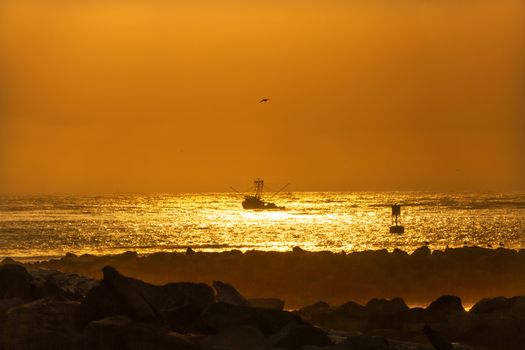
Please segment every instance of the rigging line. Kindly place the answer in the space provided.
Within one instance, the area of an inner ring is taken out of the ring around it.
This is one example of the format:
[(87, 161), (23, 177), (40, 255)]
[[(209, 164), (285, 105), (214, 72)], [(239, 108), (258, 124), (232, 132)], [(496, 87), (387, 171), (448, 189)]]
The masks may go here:
[(244, 193), (242, 193), (235, 189), (234, 187), (230, 186), (230, 188), (238, 194), (239, 194), (243, 196), (244, 196)]
[(283, 190), (291, 184), (292, 183), (287, 183), (286, 185), (282, 187), (279, 191), (275, 192), (272, 196), (269, 197), (270, 200), (272, 198)]

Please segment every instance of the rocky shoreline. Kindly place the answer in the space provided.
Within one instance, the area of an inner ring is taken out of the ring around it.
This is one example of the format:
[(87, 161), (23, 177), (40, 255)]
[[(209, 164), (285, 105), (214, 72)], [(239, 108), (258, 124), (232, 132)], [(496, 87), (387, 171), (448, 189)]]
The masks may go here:
[(296, 309), (322, 300), (332, 305), (339, 305), (351, 300), (364, 304), (373, 298), (390, 298), (401, 297), (410, 305), (427, 305), (442, 295), (458, 295), (467, 307), (486, 297), (525, 295), (525, 250), (495, 249), (468, 247), (432, 251), (425, 245), (410, 254), (400, 250), (389, 252), (385, 250), (346, 253), (320, 252), (310, 252), (297, 248), (290, 252), (238, 251), (234, 250), (217, 253), (195, 252), (189, 248), (186, 253), (157, 253), (146, 256), (140, 256), (133, 252), (110, 256), (77, 255), (69, 254), (60, 259), (24, 264), (28, 269), (52, 269), (100, 279), (102, 267), (112, 266), (125, 275), (155, 284), (163, 284), (175, 281), (184, 281), (210, 284), (216, 280), (227, 281), (233, 285), (244, 295), (250, 298), (261, 298), (272, 297), (286, 300), (286, 309)]
[[(117, 265), (139, 273), (149, 272), (156, 266), (158, 275), (170, 267), (174, 271), (194, 267), (192, 271), (196, 276), (206, 265), (215, 273), (230, 269), (232, 276), (239, 272), (241, 261), (248, 264), (247, 268), (270, 262), (268, 257), (281, 257), (279, 263), (295, 271), (305, 270), (312, 275), (312, 286), (316, 284), (314, 277), (337, 261), (344, 264), (338, 269), (349, 268), (344, 259), (363, 261), (370, 265), (364, 268), (372, 274), (385, 264), (419, 262), (412, 270), (424, 271), (448, 256), (450, 266), (458, 266), (467, 259), (470, 266), (479, 266), (483, 261), (486, 268), (482, 271), (488, 279), (498, 268), (504, 277), (523, 270), (523, 252), (498, 249), (464, 248), (437, 253), (422, 248), (410, 255), (400, 252), (373, 252), (345, 254), (311, 253), (296, 249), (290, 253), (250, 253), (228, 252), (216, 254), (188, 252), (184, 254), (173, 253), (141, 257), (133, 253), (102, 257), (66, 255), (63, 259), (22, 265), (5, 258), (0, 267), (0, 350), (51, 349), (132, 349), (259, 350), (274, 349), (297, 350), (383, 349), (388, 350), (525, 349), (525, 297), (507, 297), (481, 298), (467, 311), (459, 297), (447, 293), (436, 298), (427, 307), (409, 307), (403, 298), (372, 296), (364, 302), (349, 298), (342, 302), (331, 302), (334, 296), (325, 290), (312, 291), (307, 283), (301, 284), (302, 292), (312, 298), (324, 293), (316, 302), (292, 310), (276, 290), (271, 293), (245, 294), (230, 279), (216, 280), (209, 283), (189, 282), (148, 283), (132, 277)], [(266, 269), (252, 273), (261, 280), (257, 286), (274, 277), (278, 280), (289, 270), (275, 276), (264, 276)], [(502, 287), (520, 287), (524, 280), (522, 275)], [(393, 265), (388, 271), (392, 280), (400, 277), (392, 272), (400, 266)], [(90, 271), (91, 278), (70, 271)], [(522, 264), (509, 270), (504, 264)], [(360, 289), (355, 279), (352, 284), (354, 289)], [(219, 271), (215, 264), (227, 264)], [(290, 279), (297, 282), (297, 276), (290, 275)], [(103, 264), (99, 271), (92, 270)], [(325, 287), (334, 288), (337, 283)]]
[(0, 266), (0, 350), (42, 349), (103, 349), (242, 350), (304, 350), (383, 349), (388, 350), (525, 349), (525, 297), (483, 299), (466, 312), (459, 297), (448, 295), (442, 296), (425, 308), (409, 308), (401, 298), (387, 299), (371, 299), (364, 305), (351, 301), (335, 306), (320, 302), (292, 311), (283, 310), (284, 301), (272, 298), (247, 299), (230, 284), (216, 280), (211, 286), (203, 283), (176, 282), (158, 286), (125, 276), (109, 265), (102, 269), (102, 280), (65, 273), (54, 270), (27, 269), (21, 265), (8, 263)]

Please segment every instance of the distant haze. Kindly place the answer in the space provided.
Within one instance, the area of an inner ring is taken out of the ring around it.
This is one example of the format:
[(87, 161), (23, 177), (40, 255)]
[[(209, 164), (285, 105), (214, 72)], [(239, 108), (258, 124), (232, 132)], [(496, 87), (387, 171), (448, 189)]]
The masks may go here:
[(525, 2), (521, 0), (399, 0), (167, 1), (3, 0), (0, 4), (0, 193), (105, 192), (163, 192), (228, 191), (230, 185), (244, 188), (256, 176), (264, 179), (275, 188), (292, 181), (293, 190), (410, 190), (525, 191)]

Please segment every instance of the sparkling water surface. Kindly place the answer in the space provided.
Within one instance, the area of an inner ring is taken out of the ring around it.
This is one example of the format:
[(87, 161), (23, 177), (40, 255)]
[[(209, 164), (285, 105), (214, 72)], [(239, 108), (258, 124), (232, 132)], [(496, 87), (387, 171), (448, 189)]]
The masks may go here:
[[(126, 194), (93, 196), (65, 195), (41, 196), (0, 196), (0, 258), (9, 256), (24, 259), (39, 259), (62, 256), (66, 253), (114, 254), (131, 250), (143, 254), (161, 251), (182, 251), (189, 247), (199, 251), (248, 250), (273, 250), (286, 251), (298, 246), (308, 250), (355, 251), (370, 249), (401, 249), (411, 251), (427, 243), (433, 249), (461, 246), (465, 244), (497, 247), (501, 244), (509, 248), (521, 249), (525, 247), (525, 194), (454, 194), (403, 192), (360, 192), (356, 193), (297, 193), (275, 196), (271, 201), (287, 207), (285, 211), (247, 211), (242, 209), (240, 195), (223, 193), (154, 195)], [(405, 226), (405, 234), (390, 234), (391, 216), (390, 204), (402, 203), (401, 223)]]

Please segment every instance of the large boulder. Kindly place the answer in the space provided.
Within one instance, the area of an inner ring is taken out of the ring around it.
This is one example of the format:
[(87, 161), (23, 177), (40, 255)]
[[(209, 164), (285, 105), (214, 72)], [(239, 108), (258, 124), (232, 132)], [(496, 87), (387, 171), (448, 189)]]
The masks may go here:
[(376, 336), (354, 335), (350, 336), (338, 345), (340, 347), (344, 349), (369, 350), (391, 350), (388, 339), (384, 337)]
[(166, 309), (178, 308), (182, 306), (191, 305), (202, 311), (205, 308), (215, 302), (215, 295), (213, 289), (206, 284), (202, 283), (176, 282), (178, 283), (169, 283), (160, 287), (156, 286), (147, 296), (150, 301), (158, 308), (161, 310)]
[(156, 286), (131, 278), (122, 275), (112, 267), (104, 267), (103, 272), (104, 277), (99, 286), (94, 287), (88, 294), (82, 303), (79, 314), (80, 325), (84, 326), (92, 321), (102, 319), (114, 315), (122, 315), (141, 322), (160, 325), (168, 325), (174, 330), (181, 332), (192, 332), (201, 328), (196, 324), (200, 322), (199, 316), (205, 308), (213, 303), (215, 299), (213, 289), (205, 284), (187, 283), (170, 283), (163, 286)]
[(215, 302), (215, 295), (213, 289), (208, 285), (201, 283), (193, 283), (180, 282), (176, 283), (169, 283), (163, 286), (154, 286), (154, 288), (149, 288), (147, 293), (145, 293), (146, 298), (160, 313), (165, 321), (172, 330), (181, 333), (204, 333), (206, 330), (201, 321), (200, 315), (206, 307)]
[(306, 345), (323, 346), (330, 346), (334, 344), (330, 339), (327, 334), (320, 329), (307, 324), (289, 324), (272, 337), (272, 340), (274, 347), (288, 350), (301, 350), (302, 347)]
[(218, 302), (222, 302), (235, 305), (246, 306), (251, 306), (250, 302), (245, 298), (232, 286), (230, 284), (219, 281), (214, 281), (212, 286), (216, 289), (217, 294), (216, 298)]
[(225, 329), (216, 334), (205, 337), (200, 343), (205, 349), (214, 349), (245, 350), (271, 350), (271, 342), (257, 329), (250, 326), (239, 326)]
[(20, 298), (26, 301), (29, 301), (33, 299), (34, 292), (34, 288), (31, 283), (32, 277), (23, 266), (16, 264), (6, 264), (0, 266), (0, 299), (9, 298)]
[(242, 306), (219, 302), (211, 305), (203, 312), (202, 317), (203, 322), (210, 332), (217, 333), (229, 327), (246, 326), (251, 326), (257, 329), (267, 336), (277, 332), (286, 326), (292, 324), (304, 324), (304, 322), (297, 316), (289, 312), (269, 309), (265, 309), (246, 306)]
[(482, 314), (498, 312), (507, 312), (513, 307), (515, 302), (518, 299), (516, 298), (495, 297), (497, 298), (486, 298), (481, 300), (472, 306), (469, 312), (472, 314)]
[(303, 320), (314, 323), (318, 324), (323, 322), (327, 318), (332, 317), (333, 311), (329, 304), (322, 301), (320, 301), (315, 303), (301, 308), (294, 313), (298, 314)]
[(345, 303), (336, 308), (336, 311), (340, 314), (348, 318), (361, 320), (367, 318), (367, 310), (364, 306), (352, 301), (349, 301)]
[(357, 303), (349, 301), (349, 302), (334, 308), (323, 302), (318, 302), (300, 309), (294, 312), (300, 316), (304, 320), (314, 325), (327, 329), (348, 332), (363, 332), (365, 329), (368, 322), (369, 314), (368, 310), (363, 306)]
[(79, 306), (79, 302), (63, 301), (54, 301), (45, 299), (41, 299), (30, 303), (24, 304), (10, 309), (6, 316), (2, 331), (3, 350), (42, 350), (69, 349), (73, 347), (77, 340), (79, 335), (75, 326), (75, 314)]
[(122, 276), (117, 270), (111, 267), (105, 267), (103, 270), (104, 277), (99, 286), (94, 287), (88, 294), (82, 303), (79, 312), (79, 322), (80, 326), (85, 326), (91, 321), (105, 318), (114, 315), (124, 315), (141, 322), (157, 324), (163, 324), (162, 317), (158, 311), (146, 298), (140, 284), (144, 282)]
[(10, 298), (6, 299), (0, 299), (0, 319), (2, 319), (5, 315), (11, 308), (15, 307), (24, 303), (23, 299), (17, 298)]
[(426, 335), (430, 342), (436, 350), (453, 350), (452, 344), (440, 334), (429, 326), (425, 324), (424, 328), (423, 329), (424, 334)]
[(176, 333), (170, 333), (151, 324), (136, 322), (124, 316), (115, 316), (92, 322), (85, 328), (78, 346), (79, 350), (142, 350), (146, 349), (151, 350), (197, 350), (198, 346), (189, 339)]
[(428, 246), (422, 246), (418, 248), (410, 255), (412, 258), (419, 259), (428, 259), (431, 255), (431, 251)]
[(525, 349), (525, 300), (522, 296), (513, 298), (501, 298), (485, 299), (479, 302), (472, 307), (468, 314), (450, 319), (451, 322), (450, 327), (455, 331), (454, 340), (471, 345), (497, 350), (502, 349)]
[(29, 271), (32, 278), (31, 284), (38, 290), (40, 295), (44, 297), (53, 297), (79, 301), (83, 300), (90, 290), (99, 284), (98, 280), (89, 277), (81, 276), (74, 274), (66, 273), (50, 269), (35, 269)]
[(318, 302), (317, 303), (307, 306), (295, 311), (302, 319), (310, 323), (323, 328), (324, 329), (328, 329), (351, 332), (359, 331), (363, 331), (368, 315), (365, 307), (353, 302), (348, 302), (338, 307), (334, 308), (330, 307), (326, 302)]
[(446, 322), (449, 316), (456, 313), (464, 313), (465, 311), (462, 305), (461, 299), (457, 296), (445, 295), (440, 297), (434, 301), (425, 309), (424, 314), (425, 320), (428, 322)]
[(203, 322), (201, 317), (202, 309), (195, 304), (188, 304), (181, 306), (168, 309), (161, 311), (165, 321), (171, 330), (185, 334), (187, 333), (198, 334), (196, 333), (205, 334), (209, 333), (208, 328)]
[(485, 317), (476, 324), (476, 326), (467, 333), (461, 335), (455, 340), (477, 347), (494, 350), (515, 349), (525, 349), (524, 336), (525, 332), (522, 326), (519, 325), (511, 318), (506, 317), (502, 318), (498, 317), (492, 318)]
[(401, 297), (388, 300), (386, 299), (371, 299), (365, 306), (368, 315), (366, 327), (366, 330), (387, 328), (392, 329), (397, 329), (403, 326), (412, 316), (408, 307)]

